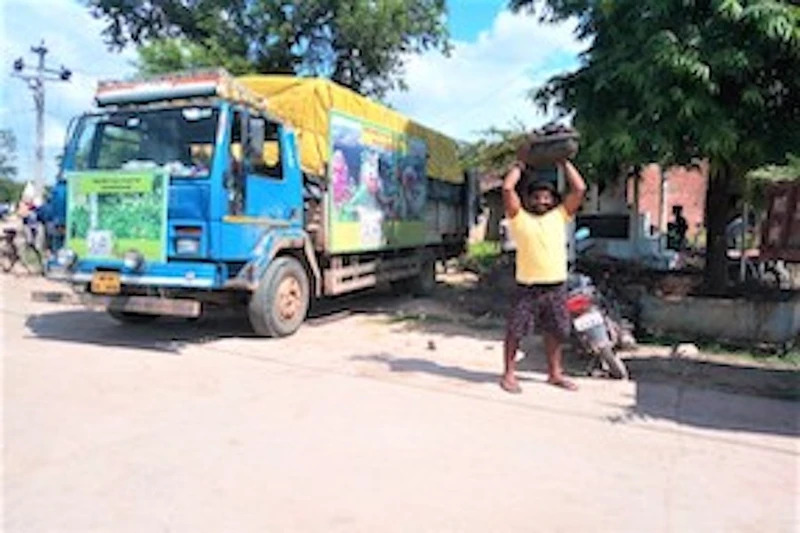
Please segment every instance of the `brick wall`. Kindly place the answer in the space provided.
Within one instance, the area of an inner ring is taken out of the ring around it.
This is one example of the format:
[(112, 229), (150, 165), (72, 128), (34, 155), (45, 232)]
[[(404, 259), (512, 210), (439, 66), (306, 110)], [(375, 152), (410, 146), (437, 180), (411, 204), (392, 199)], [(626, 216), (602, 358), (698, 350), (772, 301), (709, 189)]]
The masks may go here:
[[(689, 169), (682, 167), (671, 167), (667, 172), (667, 198), (666, 202), (667, 222), (673, 220), (672, 207), (676, 205), (683, 205), (683, 215), (687, 220), (689, 227), (688, 236), (692, 238), (704, 223), (705, 201), (708, 177), (707, 166), (699, 169)], [(652, 163), (643, 170), (640, 185), (640, 213), (649, 213), (651, 224), (658, 228), (660, 203), (660, 167)], [(629, 198), (632, 204), (633, 192), (633, 186), (630, 182), (628, 189)]]

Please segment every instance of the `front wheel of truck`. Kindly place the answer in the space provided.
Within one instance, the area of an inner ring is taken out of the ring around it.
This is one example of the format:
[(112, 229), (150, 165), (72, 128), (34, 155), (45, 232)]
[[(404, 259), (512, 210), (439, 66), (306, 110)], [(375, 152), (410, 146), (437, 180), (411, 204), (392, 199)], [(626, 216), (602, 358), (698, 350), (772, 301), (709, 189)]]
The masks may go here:
[(250, 300), (248, 310), (249, 320), (253, 329), (258, 335), (270, 337), (283, 337), (293, 334), (300, 326), (305, 319), (309, 306), (310, 283), (303, 265), (294, 257), (278, 257), (268, 266)]

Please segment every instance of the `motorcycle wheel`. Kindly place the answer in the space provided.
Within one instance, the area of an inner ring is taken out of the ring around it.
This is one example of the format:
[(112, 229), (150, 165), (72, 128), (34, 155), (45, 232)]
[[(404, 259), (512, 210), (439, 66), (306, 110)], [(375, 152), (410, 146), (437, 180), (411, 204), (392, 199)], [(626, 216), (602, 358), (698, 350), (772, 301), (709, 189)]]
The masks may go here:
[(616, 379), (624, 380), (628, 380), (628, 371), (624, 363), (618, 355), (614, 352), (613, 348), (609, 346), (602, 349), (599, 354), (600, 359), (604, 362), (608, 369), (611, 376)]

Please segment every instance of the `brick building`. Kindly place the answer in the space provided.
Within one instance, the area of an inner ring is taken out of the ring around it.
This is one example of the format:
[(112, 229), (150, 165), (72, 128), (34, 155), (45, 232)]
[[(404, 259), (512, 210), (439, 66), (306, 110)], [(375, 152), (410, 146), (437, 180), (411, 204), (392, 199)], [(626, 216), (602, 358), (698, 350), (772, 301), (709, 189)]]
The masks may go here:
[[(699, 168), (672, 167), (667, 170), (666, 199), (666, 222), (672, 221), (672, 207), (678, 205), (683, 206), (683, 214), (689, 224), (688, 236), (691, 240), (704, 225), (705, 204), (708, 181), (708, 168), (704, 165)], [(639, 186), (639, 212), (649, 215), (650, 225), (658, 230), (660, 209), (661, 187), (661, 168), (654, 164), (644, 168)], [(633, 205), (633, 183), (629, 180), (627, 195), (629, 205)], [(667, 228), (661, 228), (664, 232)]]
[[(704, 223), (705, 202), (708, 180), (708, 173), (705, 165), (698, 168), (688, 168), (675, 166), (668, 169), (666, 175), (667, 180), (665, 204), (666, 216), (665, 224), (673, 220), (672, 207), (679, 205), (683, 207), (683, 213), (689, 226), (688, 237), (693, 238)], [(582, 212), (586, 214), (610, 215), (615, 214), (628, 214), (634, 207), (634, 187), (633, 178), (609, 183), (600, 192), (597, 186), (592, 185)], [(659, 228), (661, 200), (661, 167), (655, 163), (644, 167), (639, 184), (639, 215), (643, 216), (645, 228), (653, 236), (660, 228), (664, 233), (667, 227)]]

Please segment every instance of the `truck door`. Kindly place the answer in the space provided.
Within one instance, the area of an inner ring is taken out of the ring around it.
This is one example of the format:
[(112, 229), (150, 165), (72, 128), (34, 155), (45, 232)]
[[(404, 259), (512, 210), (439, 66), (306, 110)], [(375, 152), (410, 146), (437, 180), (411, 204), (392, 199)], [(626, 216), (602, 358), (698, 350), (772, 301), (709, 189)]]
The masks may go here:
[(302, 221), (302, 183), (299, 169), (289, 160), (294, 156), (293, 147), (287, 145), (293, 143), (293, 137), (285, 132), (284, 127), (255, 110), (235, 110), (231, 136), (231, 177), (229, 189), (229, 214), (255, 219), (261, 222), (272, 221), (297, 225)]

